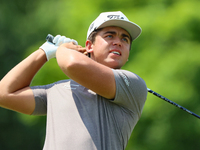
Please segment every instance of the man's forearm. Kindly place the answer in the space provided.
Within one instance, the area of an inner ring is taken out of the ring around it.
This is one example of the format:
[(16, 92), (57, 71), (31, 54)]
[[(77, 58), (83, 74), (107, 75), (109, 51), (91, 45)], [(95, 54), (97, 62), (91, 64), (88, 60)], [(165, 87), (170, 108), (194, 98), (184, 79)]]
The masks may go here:
[(71, 49), (67, 48), (70, 46), (63, 44), (58, 49), (56, 55), (57, 61), (59, 66), (66, 75), (73, 80), (85, 87), (104, 97), (109, 99), (113, 99), (115, 95), (116, 89), (115, 80), (114, 75), (112, 69), (104, 65), (99, 63), (84, 55), (79, 52), (75, 49)]
[(37, 72), (43, 65), (46, 61), (47, 61), (46, 56), (43, 50), (39, 49), (33, 53), (21, 62), (10, 71), (7, 74), (0, 82), (0, 90), (2, 94), (7, 94), (15, 92), (30, 85), (31, 82), (34, 76)]

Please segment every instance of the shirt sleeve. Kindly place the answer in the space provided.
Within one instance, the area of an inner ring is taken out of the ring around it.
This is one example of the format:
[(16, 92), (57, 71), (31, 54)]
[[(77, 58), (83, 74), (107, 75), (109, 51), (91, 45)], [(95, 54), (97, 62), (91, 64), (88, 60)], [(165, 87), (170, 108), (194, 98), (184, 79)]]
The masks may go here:
[(46, 91), (47, 87), (45, 86), (35, 86), (31, 87), (32, 90), (34, 95), (35, 101), (35, 109), (33, 113), (31, 114), (34, 115), (46, 115), (47, 113), (47, 89)]
[(147, 97), (147, 87), (145, 81), (137, 75), (129, 71), (123, 70), (113, 70), (115, 78), (116, 86), (116, 93), (115, 98), (113, 102), (126, 108), (127, 108), (134, 113), (138, 113), (138, 117), (140, 117)]

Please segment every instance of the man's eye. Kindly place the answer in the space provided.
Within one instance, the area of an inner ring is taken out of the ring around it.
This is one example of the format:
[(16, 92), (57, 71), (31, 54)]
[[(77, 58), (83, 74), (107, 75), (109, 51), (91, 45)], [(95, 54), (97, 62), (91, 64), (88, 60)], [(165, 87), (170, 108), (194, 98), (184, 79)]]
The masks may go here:
[(122, 38), (123, 41), (128, 42), (128, 39), (126, 38)]
[(107, 35), (108, 38), (112, 38), (114, 36), (110, 35)]

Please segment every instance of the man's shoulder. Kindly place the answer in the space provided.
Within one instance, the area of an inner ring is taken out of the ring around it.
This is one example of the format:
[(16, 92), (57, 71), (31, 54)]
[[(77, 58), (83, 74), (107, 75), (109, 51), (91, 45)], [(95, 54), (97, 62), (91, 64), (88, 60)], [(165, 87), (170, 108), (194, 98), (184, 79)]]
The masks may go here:
[(138, 78), (143, 79), (141, 77), (134, 73), (130, 71), (121, 69), (113, 69), (113, 71), (115, 75), (119, 75), (123, 77), (123, 78), (127, 77), (130, 78)]
[(130, 71), (121, 69), (113, 69), (113, 71), (115, 75), (115, 79), (118, 80), (123, 79), (123, 80), (129, 88), (130, 85), (135, 85), (133, 84), (129, 84), (132, 83), (136, 83), (141, 84), (145, 86), (146, 86), (146, 83), (145, 82), (141, 77), (134, 73)]
[(115, 72), (121, 74), (121, 73), (129, 75), (134, 75), (136, 74), (132, 72), (127, 70), (121, 69), (111, 69)]

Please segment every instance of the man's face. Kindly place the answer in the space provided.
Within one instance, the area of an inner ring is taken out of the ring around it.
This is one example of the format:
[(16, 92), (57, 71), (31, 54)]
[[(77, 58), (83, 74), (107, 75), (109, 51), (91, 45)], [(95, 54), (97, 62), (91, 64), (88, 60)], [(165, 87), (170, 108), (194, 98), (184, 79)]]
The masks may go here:
[[(92, 59), (98, 62), (111, 68), (118, 69), (120, 69), (127, 61), (129, 56), (129, 52), (130, 48), (131, 40), (129, 33), (125, 30), (119, 27), (105, 27), (97, 33), (94, 43), (90, 43), (91, 45), (89, 49), (90, 54)], [(87, 42), (86, 45), (87, 49), (88, 48), (87, 46)]]

